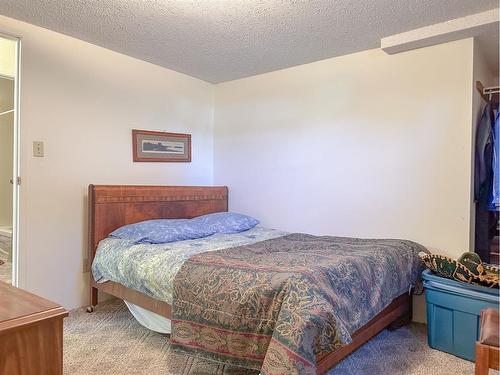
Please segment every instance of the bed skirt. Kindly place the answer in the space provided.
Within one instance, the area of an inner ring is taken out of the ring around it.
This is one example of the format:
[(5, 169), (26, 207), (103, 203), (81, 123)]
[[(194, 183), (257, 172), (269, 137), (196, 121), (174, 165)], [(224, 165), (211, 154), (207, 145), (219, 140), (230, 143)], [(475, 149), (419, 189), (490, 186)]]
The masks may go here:
[(136, 305), (126, 301), (124, 301), (128, 308), (131, 313), (138, 322), (142, 325), (150, 330), (160, 333), (165, 334), (171, 334), (171, 320), (167, 318), (155, 313)]

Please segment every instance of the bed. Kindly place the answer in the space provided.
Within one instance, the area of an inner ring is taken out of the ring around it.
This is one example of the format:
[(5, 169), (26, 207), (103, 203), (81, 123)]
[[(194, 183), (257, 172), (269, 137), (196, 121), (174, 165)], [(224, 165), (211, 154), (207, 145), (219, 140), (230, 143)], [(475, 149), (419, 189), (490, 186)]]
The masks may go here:
[[(226, 212), (228, 208), (228, 187), (208, 187), (188, 186), (184, 187), (168, 186), (154, 186), (90, 185), (88, 198), (89, 210), (89, 258), (91, 265), (94, 261), (99, 243), (107, 238), (110, 233), (121, 226), (149, 219), (169, 219), (192, 218), (203, 215), (220, 212)], [(412, 307), (410, 294), (406, 291), (386, 303), (381, 311), (360, 327), (350, 334), (350, 343), (340, 348), (315, 356), (314, 373), (324, 374), (337, 363), (364, 343), (387, 327), (395, 328), (410, 321)], [(140, 290), (136, 287), (126, 286), (118, 282), (95, 280), (91, 272), (90, 283), (90, 304), (87, 311), (91, 312), (98, 301), (98, 291), (102, 291), (126, 301), (141, 308), (169, 319), (173, 318), (171, 298), (161, 298), (160, 291), (148, 293), (149, 289)], [(297, 240), (302, 241), (302, 238), (288, 237), (282, 233), (262, 230), (256, 236), (260, 244), (280, 238), (290, 241)], [(249, 242), (243, 241), (244, 245), (254, 246)], [(215, 258), (220, 252), (213, 252)], [(236, 245), (242, 244), (236, 241)]]

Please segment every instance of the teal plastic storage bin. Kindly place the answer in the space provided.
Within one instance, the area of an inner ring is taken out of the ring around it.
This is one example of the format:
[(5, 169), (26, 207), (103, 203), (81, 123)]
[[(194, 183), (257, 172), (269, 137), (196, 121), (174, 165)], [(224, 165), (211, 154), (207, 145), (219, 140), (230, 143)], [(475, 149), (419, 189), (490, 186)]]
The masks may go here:
[(435, 349), (441, 350), (471, 361), (475, 361), (475, 343), (479, 337), (479, 319), (481, 310), (489, 307), (499, 309), (499, 290), (474, 285), (460, 282), (438, 276), (429, 270), (425, 270), (422, 274), (424, 284), (427, 307), (428, 339), (429, 346)]

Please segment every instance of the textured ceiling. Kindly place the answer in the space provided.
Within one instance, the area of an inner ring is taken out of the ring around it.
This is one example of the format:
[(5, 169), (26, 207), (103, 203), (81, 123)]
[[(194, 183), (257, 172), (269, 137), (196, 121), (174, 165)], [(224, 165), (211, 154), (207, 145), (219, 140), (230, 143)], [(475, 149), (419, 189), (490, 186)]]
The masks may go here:
[(0, 14), (15, 18), (65, 34), (211, 82), (221, 82), (372, 48), (378, 47), (382, 37), (424, 26), (492, 9), (498, 6), (498, 0), (238, 0), (0, 0)]

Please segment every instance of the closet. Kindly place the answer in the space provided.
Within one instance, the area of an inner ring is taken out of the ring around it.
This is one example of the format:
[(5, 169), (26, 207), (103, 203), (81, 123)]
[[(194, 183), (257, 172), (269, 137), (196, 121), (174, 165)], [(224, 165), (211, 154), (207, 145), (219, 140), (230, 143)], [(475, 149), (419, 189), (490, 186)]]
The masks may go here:
[(475, 142), (474, 169), (475, 228), (475, 250), (486, 263), (499, 264), (499, 236), (500, 224), (499, 219), (500, 201), (500, 150), (499, 117), (499, 96), (500, 90), (499, 86), (485, 87), (478, 81), (476, 87), (484, 101), (482, 112), (476, 127)]

